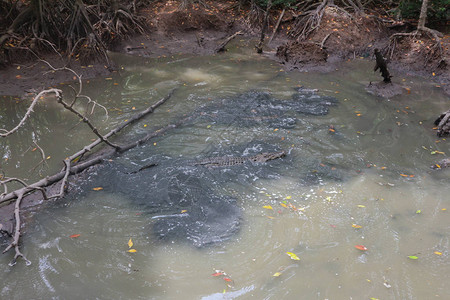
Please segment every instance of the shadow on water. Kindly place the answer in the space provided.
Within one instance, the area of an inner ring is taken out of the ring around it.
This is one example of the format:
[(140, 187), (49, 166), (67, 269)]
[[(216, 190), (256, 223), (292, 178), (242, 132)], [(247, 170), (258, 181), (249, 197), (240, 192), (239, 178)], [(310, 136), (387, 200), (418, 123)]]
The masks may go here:
[[(304, 173), (295, 171), (293, 153), (283, 145), (269, 136), (264, 140), (254, 141), (244, 137), (240, 143), (229, 146), (219, 146), (210, 144), (193, 158), (176, 158), (154, 153), (154, 149), (150, 146), (130, 151), (120, 159), (124, 164), (110, 163), (101, 167), (94, 179), (82, 190), (90, 190), (96, 186), (100, 186), (112, 193), (122, 193), (133, 205), (142, 209), (149, 218), (150, 230), (158, 239), (168, 241), (184, 241), (198, 247), (219, 243), (232, 237), (240, 228), (242, 213), (236, 198), (227, 190), (227, 186), (239, 184), (246, 185), (261, 179), (276, 179), (297, 173), (297, 181), (306, 184), (317, 184), (324, 179), (340, 180), (344, 177), (338, 167), (323, 164), (312, 158), (302, 158), (305, 164)], [(322, 116), (328, 113), (329, 107), (336, 104), (336, 98), (319, 96), (311, 90), (298, 88), (290, 100), (282, 100), (274, 98), (269, 93), (254, 91), (231, 97), (214, 100), (193, 112), (192, 116), (182, 129), (189, 131), (196, 126), (207, 126), (213, 124), (234, 131), (241, 129), (260, 131), (265, 128), (294, 128), (300, 115)], [(284, 150), (283, 154), (270, 159), (258, 159), (264, 153), (278, 154), (280, 150)], [(129, 171), (130, 164), (136, 171)], [(143, 157), (146, 164), (142, 164)]]

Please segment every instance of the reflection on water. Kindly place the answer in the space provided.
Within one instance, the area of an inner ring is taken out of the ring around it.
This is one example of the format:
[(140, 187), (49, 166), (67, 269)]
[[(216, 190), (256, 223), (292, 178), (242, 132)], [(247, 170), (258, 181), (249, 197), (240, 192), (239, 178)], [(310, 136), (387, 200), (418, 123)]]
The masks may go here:
[[(12, 254), (3, 255), (0, 267), (4, 284), (0, 292), (1, 299), (181, 299), (434, 299), (447, 299), (450, 292), (445, 280), (450, 272), (448, 211), (450, 188), (448, 171), (431, 172), (429, 166), (441, 157), (431, 151), (450, 153), (448, 140), (437, 140), (431, 128), (434, 115), (448, 108), (448, 98), (432, 84), (416, 78), (396, 78), (412, 92), (389, 100), (380, 99), (366, 93), (363, 87), (377, 78), (371, 71), (372, 63), (351, 62), (332, 74), (285, 73), (275, 63), (249, 53), (232, 51), (224, 55), (205, 58), (178, 57), (143, 61), (125, 57), (116, 58), (125, 67), (110, 80), (96, 79), (85, 85), (85, 93), (110, 108), (110, 119), (100, 125), (104, 131), (158, 100), (174, 87), (179, 87), (173, 98), (129, 133), (138, 136), (192, 112), (214, 112), (212, 104), (247, 96), (251, 92), (265, 93), (280, 101), (292, 99), (297, 86), (319, 89), (319, 95), (336, 97), (339, 102), (325, 116), (283, 111), (283, 117), (296, 119), (288, 126), (259, 120), (255, 123), (222, 122), (210, 117), (200, 118), (118, 158), (112, 163), (92, 171), (85, 180), (85, 191), (76, 191), (32, 217), (32, 221), (23, 238), (23, 252), (34, 263), (28, 267), (21, 263), (12, 268), (7, 266)], [(212, 246), (197, 248), (176, 239), (162, 240), (154, 237), (152, 225), (166, 214), (182, 213), (180, 209), (155, 214), (148, 209), (152, 202), (145, 200), (165, 196), (156, 192), (157, 172), (167, 170), (168, 178), (176, 166), (185, 171), (196, 170), (186, 162), (206, 157), (228, 155), (247, 155), (279, 149), (288, 150), (287, 157), (260, 165), (246, 164), (237, 168), (206, 170), (210, 183), (199, 184), (206, 196), (233, 198), (241, 214), (240, 229), (227, 240)], [(66, 153), (58, 153), (58, 145), (49, 145), (47, 151), (57, 159), (63, 158), (93, 137), (81, 125), (70, 129), (76, 121), (66, 119), (58, 108), (42, 104), (38, 109), (45, 118), (31, 123), (26, 132), (50, 132), (70, 141)], [(12, 145), (0, 145), (8, 157), (2, 168), (18, 176), (28, 173), (23, 164), (31, 165), (33, 158), (19, 156), (30, 146), (23, 135)], [(125, 173), (136, 170), (154, 160), (160, 161), (160, 171), (149, 169), (130, 177)], [(127, 243), (131, 237), (136, 253), (130, 253)], [(292, 260), (285, 252), (295, 253), (301, 260)], [(363, 245), (369, 249), (361, 252), (354, 245)], [(134, 182), (135, 189), (120, 190)], [(100, 185), (105, 188), (99, 192), (90, 189)], [(80, 234), (79, 238), (69, 238), (73, 234)], [(224, 271), (226, 275), (211, 276)], [(407, 256), (418, 256), (416, 261)]]

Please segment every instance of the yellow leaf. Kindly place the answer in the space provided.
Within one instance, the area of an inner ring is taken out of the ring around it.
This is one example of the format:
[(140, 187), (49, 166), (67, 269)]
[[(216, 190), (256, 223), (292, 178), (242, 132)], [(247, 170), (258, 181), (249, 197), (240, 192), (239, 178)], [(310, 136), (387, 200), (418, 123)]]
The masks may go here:
[(96, 187), (92, 189), (95, 191), (103, 190), (103, 187)]
[(269, 216), (265, 216), (270, 219), (275, 219), (275, 217)]
[(287, 205), (283, 203), (280, 203), (280, 205), (286, 208), (287, 208)]
[(181, 213), (186, 213), (188, 211), (186, 210), (181, 210)]
[(270, 205), (265, 205), (267, 206), (263, 206), (263, 208), (268, 209), (274, 210), (273, 209)]
[(207, 128), (211, 128), (211, 125), (207, 125)]
[(275, 277), (279, 277), (282, 273), (278, 272), (275, 273), (271, 276)]
[(52, 156), (49, 156), (45, 159), (49, 160), (51, 157)]
[(138, 251), (134, 249), (130, 249), (126, 252), (132, 253), (136, 253)]
[(438, 255), (442, 255), (442, 253), (438, 251), (435, 251), (434, 254)]
[(352, 223), (352, 227), (355, 228), (362, 228), (362, 226), (361, 225), (353, 224)]
[(133, 245), (133, 244), (131, 237), (128, 242), (128, 245), (130, 249)]
[(287, 196), (288, 197), (284, 198), (288, 200), (292, 198), (292, 196)]
[(296, 260), (300, 260), (300, 258), (295, 254), (291, 252), (287, 252), (285, 253), (291, 257), (291, 259)]
[(362, 208), (366, 208), (365, 207), (364, 205), (358, 205), (358, 207)]

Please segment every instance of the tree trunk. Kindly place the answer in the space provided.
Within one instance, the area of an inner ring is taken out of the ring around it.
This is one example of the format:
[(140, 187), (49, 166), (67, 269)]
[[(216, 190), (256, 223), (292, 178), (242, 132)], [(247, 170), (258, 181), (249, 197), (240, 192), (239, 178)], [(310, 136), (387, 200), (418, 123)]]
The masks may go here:
[(263, 51), (263, 45), (265, 37), (265, 32), (268, 26), (269, 18), (269, 12), (271, 8), (272, 4), (272, 0), (268, 0), (267, 6), (266, 9), (264, 16), (263, 25), (261, 31), (260, 41), (256, 47), (257, 53), (261, 54)]
[(423, 0), (422, 3), (419, 19), (418, 28), (420, 30), (424, 28), (425, 28), (426, 21), (427, 15), (428, 1), (430, 0)]

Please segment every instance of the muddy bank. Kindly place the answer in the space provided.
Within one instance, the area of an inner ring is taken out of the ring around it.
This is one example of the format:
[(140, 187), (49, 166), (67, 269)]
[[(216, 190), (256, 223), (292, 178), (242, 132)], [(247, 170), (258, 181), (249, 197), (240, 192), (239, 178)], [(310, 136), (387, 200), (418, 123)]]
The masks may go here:
[[(305, 36), (294, 36), (300, 22), (294, 12), (287, 10), (279, 21), (280, 11), (272, 10), (266, 36), (265, 55), (279, 62), (288, 70), (327, 72), (335, 70), (339, 63), (350, 59), (361, 58), (372, 60), (374, 49), (378, 48), (389, 61), (389, 67), (399, 74), (418, 75), (434, 81), (450, 95), (449, 83), (450, 79), (450, 36), (443, 37), (439, 48), (428, 34), (422, 33), (411, 36), (392, 35), (401, 32), (410, 32), (415, 28), (405, 25), (401, 25), (374, 15), (358, 14), (350, 14), (335, 7), (326, 7), (319, 25)], [(111, 46), (110, 51), (143, 57), (169, 57), (176, 54), (210, 55), (216, 53), (219, 46), (226, 38), (239, 31), (244, 34), (238, 38), (255, 39), (255, 46), (260, 33), (260, 19), (248, 8), (244, 8), (225, 1), (207, 1), (205, 5), (196, 4), (190, 8), (180, 9), (180, 1), (158, 2), (141, 11), (147, 22), (146, 34), (138, 35)], [(0, 88), (4, 95), (21, 95), (72, 80), (72, 74), (64, 74), (44, 73), (49, 69), (42, 63), (34, 61), (27, 63), (16, 62), (0, 71)], [(115, 66), (101, 61), (82, 63), (76, 57), (67, 65), (82, 75), (84, 79), (107, 75), (115, 70)], [(44, 58), (57, 67), (66, 65), (66, 60), (51, 53)], [(267, 42), (272, 35), (274, 38), (267, 46)]]

